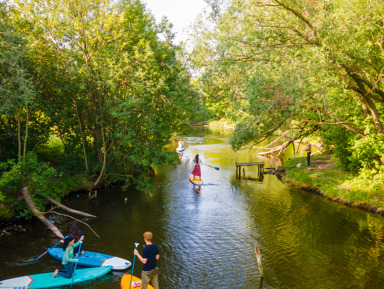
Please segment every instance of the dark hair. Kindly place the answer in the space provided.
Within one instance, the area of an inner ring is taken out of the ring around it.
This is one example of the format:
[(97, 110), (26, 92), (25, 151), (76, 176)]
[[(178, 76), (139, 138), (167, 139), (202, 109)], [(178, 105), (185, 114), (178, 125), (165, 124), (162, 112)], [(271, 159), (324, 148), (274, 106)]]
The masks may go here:
[(80, 238), (82, 234), (82, 233), (79, 229), (76, 223), (72, 224), (72, 225), (70, 229), (70, 236), (74, 238), (77, 242)]
[(199, 162), (199, 156), (200, 155), (196, 154), (195, 159), (195, 163), (198, 164)]
[(64, 239), (63, 250), (65, 251), (68, 246), (69, 243), (73, 240), (74, 240), (74, 238), (70, 236), (69, 236)]

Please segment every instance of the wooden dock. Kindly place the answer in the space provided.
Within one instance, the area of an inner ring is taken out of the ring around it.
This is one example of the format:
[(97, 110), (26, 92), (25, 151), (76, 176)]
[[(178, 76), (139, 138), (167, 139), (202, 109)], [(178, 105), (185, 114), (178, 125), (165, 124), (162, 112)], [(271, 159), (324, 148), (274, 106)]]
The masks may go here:
[[(241, 167), (244, 166), (258, 166), (258, 175), (259, 177), (263, 175), (264, 173), (264, 162), (255, 162), (241, 163), (237, 163), (236, 161), (236, 176), (241, 177)], [(243, 175), (245, 178), (245, 171), (243, 168)]]

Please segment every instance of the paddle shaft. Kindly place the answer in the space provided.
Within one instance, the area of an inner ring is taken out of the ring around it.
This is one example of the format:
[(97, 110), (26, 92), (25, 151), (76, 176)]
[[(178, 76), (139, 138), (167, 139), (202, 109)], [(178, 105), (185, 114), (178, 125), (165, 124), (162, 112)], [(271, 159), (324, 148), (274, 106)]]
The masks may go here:
[(214, 168), (216, 170), (220, 170), (218, 169), (220, 168), (216, 167), (203, 163), (203, 165), (204, 165)]
[[(45, 251), (45, 252), (35, 259), (29, 262), (34, 262), (41, 258), (43, 256), (48, 253), (48, 250)], [(55, 248), (61, 241), (59, 241), (59, 242), (55, 244), (55, 245), (50, 248), (51, 249)], [(64, 240), (66, 238), (65, 236)]]
[[(72, 276), (71, 283), (71, 289), (73, 286), (74, 277), (78, 261), (76, 262), (75, 263), (75, 264)], [(79, 257), (81, 253), (82, 240), (79, 246), (78, 255), (77, 259), (78, 257), (79, 259)]]
[[(132, 280), (134, 269), (136, 254), (134, 254), (133, 264), (132, 265), (131, 276), (129, 289), (131, 289), (132, 281)], [(138, 245), (138, 243), (135, 243), (135, 248), (137, 251)]]

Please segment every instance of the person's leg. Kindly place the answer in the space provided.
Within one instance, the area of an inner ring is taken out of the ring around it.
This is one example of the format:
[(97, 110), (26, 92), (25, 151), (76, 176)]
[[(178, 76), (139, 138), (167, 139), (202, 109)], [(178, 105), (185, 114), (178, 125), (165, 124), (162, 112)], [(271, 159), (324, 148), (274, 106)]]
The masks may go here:
[(151, 278), (150, 279), (150, 274), (148, 273), (152, 271), (150, 271), (142, 271), (141, 277), (142, 279), (142, 289), (147, 289), (147, 287), (149, 283)]
[(59, 275), (65, 278), (71, 278), (73, 273), (73, 264), (72, 262), (68, 262), (65, 266), (64, 264), (65, 270), (60, 270), (58, 271), (58, 275)]
[(151, 281), (152, 285), (154, 288), (155, 289), (159, 289), (158, 280), (158, 274), (159, 270), (158, 267), (157, 267), (152, 270), (152, 272)]
[(309, 168), (310, 164), (310, 154), (312, 153), (307, 152), (307, 165)]
[(52, 277), (54, 278), (58, 275), (59, 269), (56, 269), (53, 274)]

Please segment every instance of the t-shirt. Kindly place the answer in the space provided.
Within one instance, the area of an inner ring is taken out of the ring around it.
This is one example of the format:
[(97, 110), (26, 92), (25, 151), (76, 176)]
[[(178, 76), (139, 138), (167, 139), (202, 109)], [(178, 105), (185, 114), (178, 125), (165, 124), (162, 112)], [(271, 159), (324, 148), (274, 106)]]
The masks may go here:
[(311, 153), (311, 144), (309, 143), (307, 143), (305, 151), (308, 153)]
[(154, 269), (157, 266), (156, 257), (159, 253), (158, 248), (155, 244), (149, 244), (151, 245), (147, 245), (144, 247), (142, 257), (146, 259), (147, 259), (146, 265), (145, 263), (143, 266), (143, 271), (150, 271)]
[(76, 259), (73, 258), (74, 254), (74, 248), (80, 245), (81, 243), (80, 239), (79, 241), (70, 246), (67, 247), (64, 252), (62, 259), (62, 264), (65, 265), (69, 262), (76, 262)]

